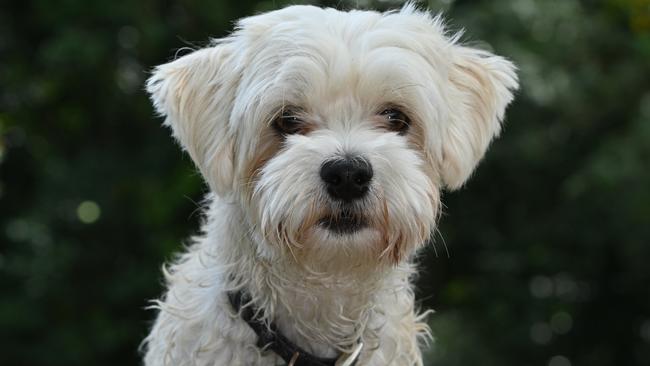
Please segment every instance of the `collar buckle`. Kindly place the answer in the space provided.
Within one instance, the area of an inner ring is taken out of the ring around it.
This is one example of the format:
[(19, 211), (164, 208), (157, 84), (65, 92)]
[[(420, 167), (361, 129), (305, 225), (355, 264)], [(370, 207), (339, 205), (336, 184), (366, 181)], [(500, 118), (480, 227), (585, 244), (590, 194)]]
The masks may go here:
[(355, 364), (358, 359), (360, 354), (363, 347), (363, 343), (359, 342), (351, 352), (342, 354), (338, 359), (335, 364), (335, 366), (351, 366), (355, 365)]
[(293, 355), (290, 361), (289, 360), (288, 366), (294, 366), (300, 355), (300, 352), (298, 351), (296, 351)]

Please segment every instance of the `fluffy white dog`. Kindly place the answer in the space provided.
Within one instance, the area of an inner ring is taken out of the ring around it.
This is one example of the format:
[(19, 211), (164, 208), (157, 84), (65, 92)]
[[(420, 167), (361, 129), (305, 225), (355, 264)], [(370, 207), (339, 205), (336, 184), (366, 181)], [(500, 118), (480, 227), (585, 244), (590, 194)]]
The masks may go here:
[(429, 240), (440, 210), (440, 190), (457, 188), (465, 182), (498, 132), (503, 115), (518, 85), (514, 65), (504, 58), (458, 44), (457, 37), (446, 33), (441, 19), (408, 5), (396, 12), (343, 11), (307, 6), (294, 6), (240, 20), (233, 34), (156, 69), (146, 85), (154, 104), (176, 138), (193, 159), (212, 191), (201, 234), (166, 272), (168, 291), (156, 305), (159, 313), (145, 344), (147, 366), (174, 365), (423, 365), (420, 347), (430, 331), (415, 307), (412, 283), (414, 253)]

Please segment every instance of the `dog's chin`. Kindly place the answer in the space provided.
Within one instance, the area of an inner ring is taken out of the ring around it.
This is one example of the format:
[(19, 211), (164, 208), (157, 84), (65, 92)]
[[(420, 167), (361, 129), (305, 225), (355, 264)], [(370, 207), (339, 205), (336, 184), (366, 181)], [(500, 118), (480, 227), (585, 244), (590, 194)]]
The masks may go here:
[(381, 235), (378, 229), (365, 223), (351, 222), (341, 222), (340, 220), (335, 223), (328, 220), (322, 222), (315, 226), (311, 232), (310, 245), (313, 254), (318, 253), (324, 258), (331, 257), (329, 258), (340, 257), (345, 258), (352, 256), (368, 260), (379, 256), (378, 250), (381, 246)]
[(328, 232), (332, 235), (348, 236), (353, 235), (368, 227), (368, 221), (366, 217), (360, 214), (355, 213), (349, 210), (345, 210), (338, 214), (330, 214), (325, 216), (318, 221), (317, 225)]
[(373, 222), (372, 218), (362, 214), (345, 210), (334, 213), (326, 213), (314, 224), (308, 234), (306, 245), (308, 256), (313, 261), (322, 263), (324, 261), (330, 263), (325, 267), (338, 266), (349, 268), (350, 266), (371, 265), (379, 260), (381, 249), (381, 232)]

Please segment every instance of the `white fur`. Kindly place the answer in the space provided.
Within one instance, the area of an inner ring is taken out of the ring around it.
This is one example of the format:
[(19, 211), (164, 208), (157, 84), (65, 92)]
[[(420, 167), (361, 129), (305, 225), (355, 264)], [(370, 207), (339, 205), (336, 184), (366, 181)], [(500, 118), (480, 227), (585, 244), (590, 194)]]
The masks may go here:
[[(359, 365), (422, 365), (420, 345), (428, 337), (428, 328), (415, 309), (411, 281), (414, 254), (429, 238), (438, 217), (441, 188), (457, 188), (465, 182), (500, 129), (500, 123), (517, 83), (514, 66), (503, 58), (457, 44), (457, 37), (446, 35), (441, 19), (407, 5), (399, 12), (342, 11), (306, 6), (295, 6), (239, 20), (235, 33), (205, 48), (158, 67), (146, 85), (155, 106), (184, 149), (190, 154), (214, 193), (209, 196), (202, 233), (165, 273), (169, 290), (157, 304), (159, 315), (146, 341), (145, 365), (281, 365), (281, 360), (271, 352), (263, 352), (255, 346), (256, 336), (231, 308), (224, 294), (234, 289), (245, 289), (264, 320), (277, 324), (281, 332), (298, 345), (319, 356), (328, 357), (351, 350), (359, 341), (365, 343)], [(335, 235), (317, 224), (320, 217), (340, 211), (340, 204), (329, 198), (318, 175), (322, 162), (348, 155), (365, 157), (375, 170), (368, 197), (354, 205), (368, 218), (370, 225), (350, 235)], [(282, 106), (299, 107), (310, 127), (305, 133), (279, 137), (270, 125)], [(398, 106), (412, 119), (412, 127), (403, 135), (382, 128), (377, 115), (387, 106)]]

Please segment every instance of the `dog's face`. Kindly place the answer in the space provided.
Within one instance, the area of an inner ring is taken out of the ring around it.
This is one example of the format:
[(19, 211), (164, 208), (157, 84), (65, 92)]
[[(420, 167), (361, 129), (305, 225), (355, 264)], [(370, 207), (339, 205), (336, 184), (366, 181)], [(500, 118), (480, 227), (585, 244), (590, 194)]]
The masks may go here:
[(213, 191), (240, 206), (247, 217), (245, 232), (252, 233), (260, 256), (290, 258), (301, 261), (397, 263), (428, 239), (437, 219), (441, 189), (461, 187), (482, 157), (490, 141), (500, 131), (500, 121), (517, 85), (513, 64), (500, 57), (459, 45), (445, 33), (440, 20), (407, 6), (399, 12), (383, 14), (365, 11), (344, 12), (307, 6), (295, 6), (241, 20), (235, 33), (205, 48), (158, 67), (147, 86), (155, 105), (184, 148), (189, 152)]

